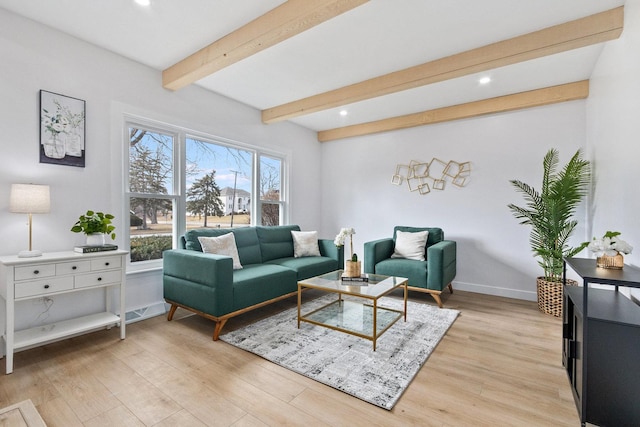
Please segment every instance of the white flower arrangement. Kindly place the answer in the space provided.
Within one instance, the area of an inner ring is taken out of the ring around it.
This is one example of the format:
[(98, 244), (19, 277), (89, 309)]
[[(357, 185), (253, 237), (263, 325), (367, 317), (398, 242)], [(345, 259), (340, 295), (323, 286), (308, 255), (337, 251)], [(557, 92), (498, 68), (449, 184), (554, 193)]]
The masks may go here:
[(344, 246), (347, 236), (351, 237), (350, 238), (350, 245), (351, 259), (355, 261), (357, 258), (357, 254), (354, 260), (353, 247), (353, 236), (355, 232), (354, 228), (342, 228), (336, 236), (334, 240), (334, 244), (338, 247)]
[(70, 133), (74, 130), (79, 129), (84, 118), (84, 112), (74, 114), (69, 107), (62, 104), (58, 101), (54, 99), (54, 103), (56, 107), (56, 114), (50, 113), (47, 109), (43, 108), (43, 118), (42, 123), (45, 128), (52, 136), (56, 136), (61, 133)]
[(352, 228), (342, 228), (339, 233), (335, 236), (334, 244), (338, 247), (344, 246), (347, 236), (351, 236), (355, 234), (355, 230)]
[(597, 256), (607, 255), (608, 256), (616, 256), (618, 253), (631, 254), (633, 247), (623, 240), (618, 237), (621, 233), (617, 232), (607, 231), (603, 237), (598, 239), (594, 237), (587, 247), (591, 251)]

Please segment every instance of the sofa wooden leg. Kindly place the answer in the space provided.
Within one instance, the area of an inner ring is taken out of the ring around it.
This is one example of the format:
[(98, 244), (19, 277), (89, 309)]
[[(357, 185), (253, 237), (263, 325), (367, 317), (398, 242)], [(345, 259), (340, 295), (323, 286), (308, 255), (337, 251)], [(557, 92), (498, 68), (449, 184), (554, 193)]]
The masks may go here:
[(441, 300), (439, 292), (438, 294), (434, 293), (430, 293), (431, 295), (437, 303), (437, 304), (439, 308), (443, 308), (443, 304)]
[(449, 283), (448, 286), (447, 286), (451, 294), (453, 293), (452, 283)]
[(215, 323), (215, 327), (213, 336), (213, 340), (215, 341), (219, 340), (219, 335), (226, 322), (229, 319), (220, 319), (222, 320), (217, 320)]
[(172, 320), (175, 313), (178, 307), (176, 304), (172, 304), (169, 311), (167, 320), (170, 321)]

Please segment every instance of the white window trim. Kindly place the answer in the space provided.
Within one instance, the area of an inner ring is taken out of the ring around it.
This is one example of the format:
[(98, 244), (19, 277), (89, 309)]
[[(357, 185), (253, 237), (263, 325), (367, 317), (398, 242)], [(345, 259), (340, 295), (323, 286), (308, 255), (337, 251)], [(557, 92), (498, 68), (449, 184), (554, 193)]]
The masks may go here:
[[(290, 216), (289, 189), (289, 172), (292, 154), (287, 150), (279, 150), (237, 141), (146, 117), (151, 114), (140, 115), (129, 113), (123, 110), (118, 114), (122, 131), (119, 143), (122, 148), (122, 163), (123, 171), (121, 196), (124, 202), (121, 214), (123, 219), (123, 227), (127, 230), (123, 233), (125, 248), (130, 251), (129, 216), (130, 207), (129, 199), (137, 193), (129, 193), (129, 128), (137, 126), (161, 133), (175, 135), (173, 156), (174, 168), (173, 179), (174, 195), (162, 195), (173, 200), (175, 211), (180, 213), (173, 216), (173, 248), (179, 247), (179, 239), (186, 231), (186, 219), (183, 214), (186, 209), (186, 168), (182, 167), (186, 161), (186, 139), (190, 138), (252, 152), (253, 162), (252, 169), (255, 177), (252, 181), (251, 210), (256, 213), (251, 218), (251, 226), (256, 226), (261, 206), (259, 187), (259, 159), (261, 155), (279, 159), (282, 163), (280, 180), (282, 196), (280, 202), (281, 224), (288, 224)], [(127, 256), (127, 272), (138, 272), (162, 269), (162, 259), (136, 262), (132, 263)]]

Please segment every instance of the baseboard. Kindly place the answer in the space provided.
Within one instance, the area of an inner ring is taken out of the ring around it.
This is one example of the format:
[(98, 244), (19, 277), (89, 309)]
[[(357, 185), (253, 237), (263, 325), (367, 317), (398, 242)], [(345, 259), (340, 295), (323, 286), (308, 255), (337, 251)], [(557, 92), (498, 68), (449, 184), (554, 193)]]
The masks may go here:
[(130, 310), (125, 313), (125, 323), (128, 324), (143, 320), (148, 319), (155, 316), (164, 315), (167, 311), (167, 305), (163, 302), (158, 302), (151, 305)]
[(519, 290), (477, 284), (455, 281), (453, 283), (454, 292), (458, 290), (490, 295), (510, 298), (531, 301), (537, 301), (537, 294), (535, 289), (531, 291)]

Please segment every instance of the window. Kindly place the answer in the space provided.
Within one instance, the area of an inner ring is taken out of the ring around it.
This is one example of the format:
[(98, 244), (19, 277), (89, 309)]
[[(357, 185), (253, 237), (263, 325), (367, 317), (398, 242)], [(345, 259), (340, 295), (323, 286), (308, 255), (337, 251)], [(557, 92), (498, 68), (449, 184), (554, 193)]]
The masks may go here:
[(251, 209), (244, 200), (250, 200), (253, 178), (253, 165), (254, 153), (244, 149), (196, 138), (186, 137), (186, 158), (189, 166), (186, 171), (186, 221), (187, 229), (191, 228), (206, 227), (230, 228), (251, 225)]
[(130, 125), (128, 129), (129, 141), (129, 163), (128, 197), (130, 220), (130, 258), (132, 262), (152, 260), (161, 258), (163, 250), (171, 248), (173, 239), (174, 227), (171, 217), (177, 195), (175, 190), (174, 175), (174, 156), (176, 141), (176, 135)]
[(283, 203), (281, 187), (282, 167), (282, 160), (277, 158), (266, 156), (260, 156), (260, 191), (261, 223), (264, 225), (278, 225), (282, 223)]
[(286, 202), (282, 182), (286, 156), (238, 143), (207, 136), (193, 134), (181, 128), (138, 120), (128, 120), (126, 124), (128, 152), (126, 195), (130, 219), (127, 239), (130, 245), (130, 261), (149, 268), (161, 265), (162, 251), (178, 246), (178, 237), (188, 229), (205, 227), (231, 228), (262, 224), (267, 225), (285, 224)]

